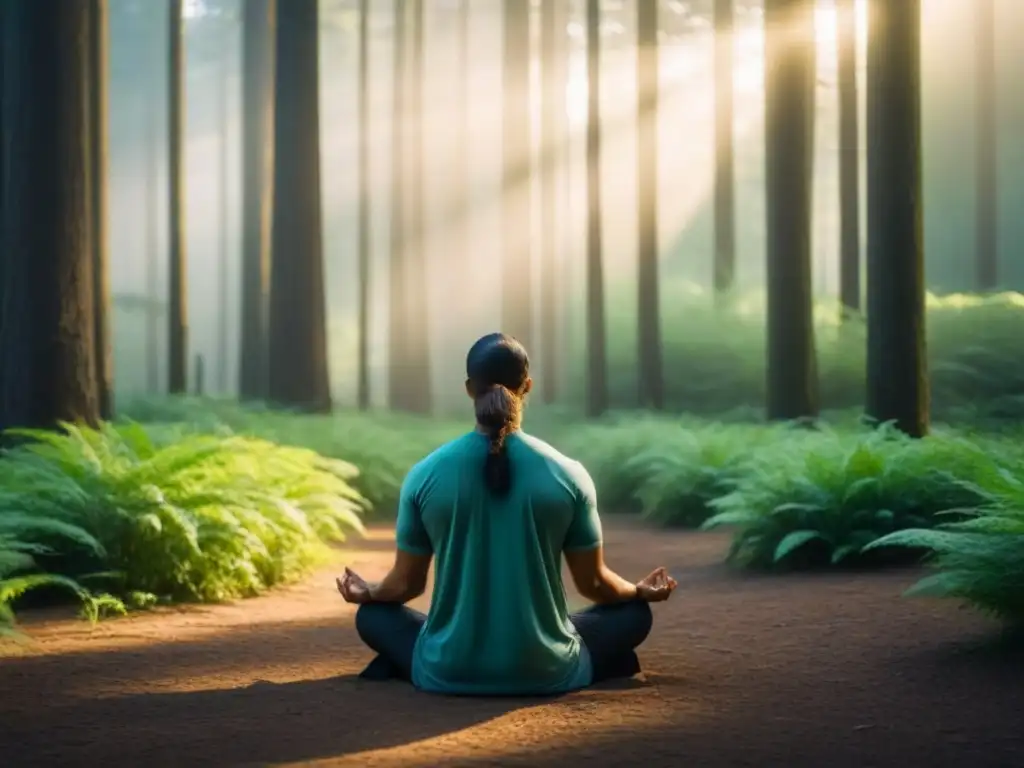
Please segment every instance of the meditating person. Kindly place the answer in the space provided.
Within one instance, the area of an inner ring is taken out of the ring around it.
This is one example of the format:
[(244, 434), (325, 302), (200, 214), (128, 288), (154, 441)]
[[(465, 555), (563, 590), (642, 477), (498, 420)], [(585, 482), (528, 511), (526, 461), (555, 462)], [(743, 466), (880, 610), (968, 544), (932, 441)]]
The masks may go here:
[[(411, 469), (401, 488), (396, 531), (396, 556), (390, 572), (378, 583), (369, 583), (347, 567), (336, 583), (344, 600), (359, 605), (354, 623), (363, 642), (378, 654), (360, 676), (371, 679), (400, 678), (427, 692), (470, 695), (528, 695), (566, 692), (616, 677), (631, 677), (641, 670), (635, 650), (647, 637), (653, 624), (650, 603), (668, 599), (677, 583), (662, 567), (634, 585), (606, 566), (594, 483), (582, 465), (520, 429), (524, 401), (532, 386), (526, 349), (513, 337), (497, 333), (480, 338), (468, 352), (466, 390), (475, 403), (476, 429), (436, 450)], [(570, 615), (561, 574), (563, 552), (578, 593), (597, 605)], [(425, 615), (404, 605), (424, 593), (431, 559), (436, 558), (435, 577), (429, 612)]]

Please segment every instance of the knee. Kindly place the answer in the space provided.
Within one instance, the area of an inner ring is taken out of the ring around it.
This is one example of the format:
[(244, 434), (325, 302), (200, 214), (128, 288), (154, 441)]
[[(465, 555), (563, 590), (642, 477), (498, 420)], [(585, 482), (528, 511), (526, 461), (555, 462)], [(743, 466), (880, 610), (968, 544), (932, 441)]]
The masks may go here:
[(643, 600), (637, 600), (630, 604), (630, 622), (634, 630), (637, 645), (644, 641), (650, 633), (653, 626), (653, 613), (650, 604)]
[(388, 612), (389, 605), (378, 603), (365, 603), (358, 607), (355, 617), (355, 627), (358, 634), (365, 644), (372, 644), (372, 638), (378, 634), (378, 630), (381, 620)]

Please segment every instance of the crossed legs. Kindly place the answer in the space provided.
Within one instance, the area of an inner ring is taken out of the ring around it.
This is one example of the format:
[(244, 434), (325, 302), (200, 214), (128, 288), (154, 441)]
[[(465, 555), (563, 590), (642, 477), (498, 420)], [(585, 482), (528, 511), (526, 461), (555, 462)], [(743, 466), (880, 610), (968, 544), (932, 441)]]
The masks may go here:
[[(594, 606), (570, 615), (570, 619), (580, 636), (591, 658), (594, 683), (631, 676), (641, 672), (635, 649), (646, 639), (652, 628), (652, 613), (648, 602), (636, 600), (622, 603)], [(360, 676), (365, 679), (381, 680), (395, 678), (411, 682), (412, 663), (415, 644), (426, 617), (423, 613), (399, 604), (367, 603), (357, 609), (355, 624), (360, 638), (377, 655)]]

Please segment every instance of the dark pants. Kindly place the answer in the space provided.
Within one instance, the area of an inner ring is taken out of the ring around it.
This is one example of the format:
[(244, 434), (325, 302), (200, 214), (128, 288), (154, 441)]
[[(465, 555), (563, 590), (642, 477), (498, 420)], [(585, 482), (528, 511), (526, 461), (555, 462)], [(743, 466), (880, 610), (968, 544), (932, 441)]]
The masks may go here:
[[(590, 655), (595, 683), (617, 678), (631, 677), (641, 671), (635, 650), (647, 637), (652, 627), (652, 612), (648, 603), (637, 600), (617, 604), (594, 606), (571, 615), (570, 619), (578, 632)], [(360, 676), (366, 679), (381, 680), (395, 678), (411, 681), (414, 646), (426, 618), (424, 614), (403, 605), (379, 603), (361, 605), (356, 614), (356, 628), (362, 641), (378, 654)]]

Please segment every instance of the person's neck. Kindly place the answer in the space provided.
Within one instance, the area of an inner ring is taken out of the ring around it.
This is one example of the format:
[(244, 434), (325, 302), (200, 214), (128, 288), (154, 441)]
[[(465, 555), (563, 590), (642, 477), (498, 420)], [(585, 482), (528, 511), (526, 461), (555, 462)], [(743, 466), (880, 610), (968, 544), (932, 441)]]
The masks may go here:
[[(477, 423), (475, 427), (476, 432), (486, 436), (490, 431), (488, 427)], [(509, 428), (509, 434), (517, 433), (521, 431), (521, 422), (517, 422)]]

